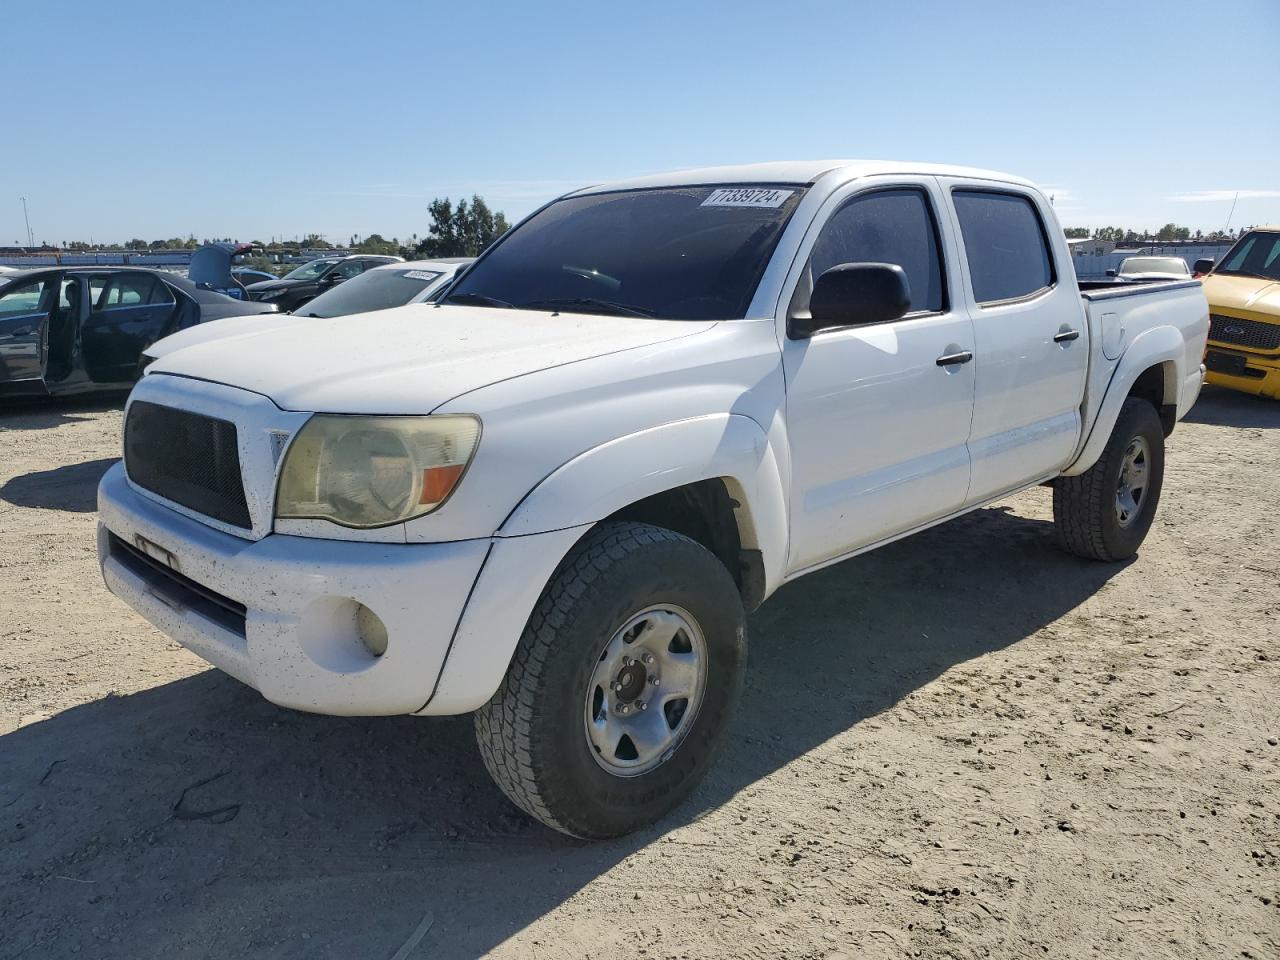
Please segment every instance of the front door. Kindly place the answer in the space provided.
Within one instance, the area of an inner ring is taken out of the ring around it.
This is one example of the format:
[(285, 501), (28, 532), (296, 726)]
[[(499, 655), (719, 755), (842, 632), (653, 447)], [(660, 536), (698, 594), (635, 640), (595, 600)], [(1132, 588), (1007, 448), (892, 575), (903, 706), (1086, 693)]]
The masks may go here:
[[(955, 511), (964, 501), (971, 471), (967, 446), (974, 395), (974, 364), (961, 359), (973, 351), (973, 329), (963, 302), (953, 294), (950, 266), (952, 244), (944, 230), (938, 186), (932, 177), (870, 185), (864, 180), (834, 195), (814, 222), (822, 227), (801, 246), (804, 264), (788, 308), (789, 316), (805, 310), (813, 279), (840, 262), (875, 262), (901, 265), (910, 285), (911, 310), (893, 323), (823, 331), (807, 339), (784, 339), (783, 350), (792, 467), (790, 572), (795, 572), (846, 554)], [(959, 361), (940, 365), (940, 357)]]
[(33, 389), (38, 389), (44, 373), (44, 356), (48, 322), (57, 294), (57, 274), (49, 274), (36, 279), (20, 280), (10, 284), (0, 292), (0, 382), (12, 385), (26, 380)]

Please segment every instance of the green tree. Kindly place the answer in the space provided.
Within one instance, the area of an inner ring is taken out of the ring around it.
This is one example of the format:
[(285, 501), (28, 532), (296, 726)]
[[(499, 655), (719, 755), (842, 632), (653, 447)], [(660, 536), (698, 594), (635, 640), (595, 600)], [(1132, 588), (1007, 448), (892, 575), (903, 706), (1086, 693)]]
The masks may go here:
[(148, 246), (146, 241), (138, 238), (135, 238), (128, 241), (125, 245), (126, 249), (138, 251), (145, 251)]
[(1190, 238), (1191, 233), (1190, 228), (1177, 225), (1173, 223), (1167, 223), (1157, 232), (1156, 239), (1161, 241), (1176, 240), (1185, 240)]
[(1090, 237), (1090, 229), (1087, 227), (1069, 227), (1064, 229), (1064, 234), (1067, 239), (1086, 239)]
[(359, 253), (379, 255), (397, 255), (401, 245), (395, 240), (388, 240), (376, 233), (372, 233), (357, 243), (353, 242), (352, 249)]
[(469, 204), (467, 200), (460, 200), (455, 208), (449, 198), (433, 200), (428, 209), (432, 221), (427, 235), (416, 247), (416, 254), (423, 257), (476, 256), (510, 228), (502, 211), (493, 212), (481, 197), (473, 195)]

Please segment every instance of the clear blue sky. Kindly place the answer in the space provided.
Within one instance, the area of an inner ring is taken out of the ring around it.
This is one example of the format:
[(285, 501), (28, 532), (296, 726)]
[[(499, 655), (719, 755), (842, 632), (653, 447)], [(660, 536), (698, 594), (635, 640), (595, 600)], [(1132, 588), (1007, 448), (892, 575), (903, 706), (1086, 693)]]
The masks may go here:
[(1171, 220), (1207, 230), (1224, 225), (1234, 191), (1242, 191), (1233, 224), (1280, 221), (1280, 2), (1273, 0), (1126, 2), (860, 2), (608, 3), (246, 2), (164, 3), (13, 0), (0, 10), (4, 94), (0, 94), (0, 244), (26, 236), (19, 197), (27, 196), (36, 241), (149, 239), (189, 234), (255, 239), (319, 232), (336, 241), (371, 232), (401, 236), (424, 232), (431, 197), (481, 194), (513, 219), (574, 186), (663, 169), (770, 159), (848, 157), (916, 159), (993, 167), (1029, 177), (1052, 189), (1065, 225), (1154, 227)]

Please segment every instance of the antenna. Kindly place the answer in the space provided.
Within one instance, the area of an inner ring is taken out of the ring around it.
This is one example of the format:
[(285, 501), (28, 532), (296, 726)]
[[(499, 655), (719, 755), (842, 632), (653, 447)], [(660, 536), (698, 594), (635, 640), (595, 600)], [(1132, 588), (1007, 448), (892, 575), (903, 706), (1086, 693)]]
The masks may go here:
[(1229, 232), (1230, 223), (1238, 200), (1239, 192), (1237, 191), (1234, 196), (1232, 205), (1224, 229), (1224, 234)]
[(28, 247), (34, 247), (34, 238), (30, 227), (27, 209), (26, 197), (21, 197), (24, 214), (24, 221), (26, 225)]

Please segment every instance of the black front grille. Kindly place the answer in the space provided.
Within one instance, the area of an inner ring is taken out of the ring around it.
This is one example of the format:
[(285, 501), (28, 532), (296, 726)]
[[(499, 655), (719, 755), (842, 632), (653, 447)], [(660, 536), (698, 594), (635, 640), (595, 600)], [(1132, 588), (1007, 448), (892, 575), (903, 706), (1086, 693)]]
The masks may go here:
[(242, 637), (246, 631), (246, 606), (201, 585), (158, 561), (111, 533), (109, 537), (111, 556), (149, 585), (156, 595), (172, 606), (192, 609), (228, 630)]
[(252, 525), (244, 493), (235, 425), (228, 421), (143, 401), (134, 401), (130, 406), (124, 433), (125, 464), (129, 478), (139, 486), (200, 513), (234, 526), (250, 529)]
[(1216, 342), (1231, 344), (1255, 350), (1269, 351), (1280, 349), (1280, 325), (1220, 315), (1211, 315), (1211, 326), (1209, 339)]

